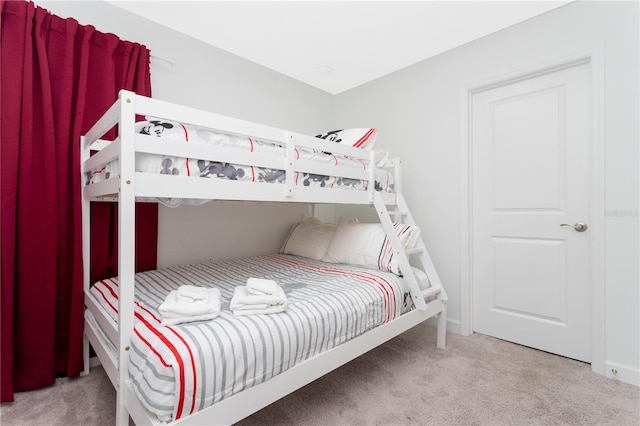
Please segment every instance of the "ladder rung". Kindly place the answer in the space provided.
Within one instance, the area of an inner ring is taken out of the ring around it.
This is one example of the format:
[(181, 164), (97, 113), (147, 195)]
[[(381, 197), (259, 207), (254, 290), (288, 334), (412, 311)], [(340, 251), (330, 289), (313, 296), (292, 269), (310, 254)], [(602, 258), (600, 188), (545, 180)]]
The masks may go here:
[(424, 251), (426, 250), (422, 247), (417, 247), (419, 248), (407, 249), (405, 250), (405, 254), (408, 255), (425, 252)]
[(425, 298), (438, 294), (441, 290), (441, 288), (439, 287), (431, 287), (429, 288), (421, 291), (421, 295)]
[(408, 215), (410, 213), (407, 211), (401, 211), (397, 210), (399, 211), (389, 211), (387, 212), (391, 215), (398, 216)]

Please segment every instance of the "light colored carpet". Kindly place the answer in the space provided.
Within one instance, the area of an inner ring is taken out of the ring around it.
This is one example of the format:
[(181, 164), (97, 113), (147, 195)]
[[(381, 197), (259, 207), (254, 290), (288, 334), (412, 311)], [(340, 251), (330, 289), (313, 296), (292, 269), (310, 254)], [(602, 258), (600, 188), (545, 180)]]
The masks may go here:
[[(422, 324), (243, 420), (239, 425), (552, 425), (640, 425), (640, 388), (605, 378), (592, 372), (589, 365), (478, 334), (466, 337), (448, 333), (447, 349), (439, 350), (435, 348), (435, 328)], [(3, 426), (78, 425), (113, 425), (115, 421), (115, 393), (102, 368), (95, 368), (89, 376), (75, 379), (59, 379), (52, 388), (17, 394), (15, 403), (1, 405), (0, 421)]]

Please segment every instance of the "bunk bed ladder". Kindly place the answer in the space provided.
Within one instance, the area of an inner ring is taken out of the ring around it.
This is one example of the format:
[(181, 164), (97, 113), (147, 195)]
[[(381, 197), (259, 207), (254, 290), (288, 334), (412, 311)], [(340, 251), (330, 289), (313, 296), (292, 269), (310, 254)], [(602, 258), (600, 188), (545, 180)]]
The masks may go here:
[[(414, 248), (408, 249), (403, 248), (393, 226), (394, 223), (403, 223), (408, 225), (417, 226), (401, 193), (396, 194), (396, 202), (393, 210), (389, 210), (379, 193), (375, 193), (374, 204), (379, 218), (393, 249), (394, 254), (397, 258), (401, 271), (416, 271), (409, 260), (410, 256), (416, 260), (412, 263), (418, 268), (418, 273), (403, 273), (404, 277), (408, 282), (414, 304), (418, 310), (427, 310), (427, 301), (435, 299), (441, 302), (441, 311), (438, 315), (438, 348), (444, 348), (446, 328), (446, 303), (448, 298), (424, 243), (421, 237)], [(425, 282), (422, 288), (418, 282), (417, 274)]]

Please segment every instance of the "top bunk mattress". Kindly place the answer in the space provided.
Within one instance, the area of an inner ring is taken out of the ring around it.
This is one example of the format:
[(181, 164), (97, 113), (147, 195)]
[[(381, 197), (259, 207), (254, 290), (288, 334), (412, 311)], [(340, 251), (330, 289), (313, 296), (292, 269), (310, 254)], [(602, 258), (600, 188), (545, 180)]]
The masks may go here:
[[(286, 147), (279, 143), (257, 139), (252, 137), (229, 134), (210, 129), (164, 119), (148, 118), (135, 124), (135, 133), (139, 135), (211, 147), (222, 153), (222, 157), (229, 154), (239, 154), (247, 159), (246, 164), (140, 152), (136, 152), (135, 167), (137, 172), (152, 173), (166, 175), (262, 183), (285, 183), (286, 173), (285, 169), (256, 166), (252, 159), (267, 156), (286, 158)], [(330, 169), (351, 169), (368, 173), (368, 167), (374, 167), (375, 190), (388, 193), (394, 191), (394, 176), (389, 170), (381, 168), (387, 160), (388, 152), (381, 150), (374, 151), (374, 166), (370, 166), (367, 161), (346, 156), (329, 153), (318, 150), (296, 147), (295, 152), (296, 160), (306, 160), (320, 165), (329, 174), (318, 174), (303, 172), (295, 172), (294, 184), (298, 186), (357, 190), (364, 191), (368, 190), (368, 180), (334, 176)], [(99, 169), (85, 172), (85, 186), (106, 180), (120, 174), (119, 160), (113, 160)], [(178, 206), (183, 202), (191, 204), (199, 204), (210, 200), (160, 199), (158, 201), (170, 207)]]
[[(168, 268), (138, 273), (135, 277), (135, 326), (131, 344), (129, 374), (135, 391), (145, 407), (162, 421), (176, 420), (252, 386), (261, 383), (303, 361), (390, 321), (411, 309), (413, 305), (403, 280), (392, 273), (340, 264), (330, 264), (291, 255), (267, 255), (238, 260), (210, 262)], [(213, 320), (162, 326), (158, 307), (170, 292), (185, 284), (221, 289), (221, 313)], [(284, 289), (288, 302), (288, 309), (281, 313), (235, 316), (229, 306), (235, 287), (245, 285), (249, 277), (273, 279)], [(118, 321), (118, 304), (119, 285), (117, 277), (96, 282), (89, 292), (114, 320)]]

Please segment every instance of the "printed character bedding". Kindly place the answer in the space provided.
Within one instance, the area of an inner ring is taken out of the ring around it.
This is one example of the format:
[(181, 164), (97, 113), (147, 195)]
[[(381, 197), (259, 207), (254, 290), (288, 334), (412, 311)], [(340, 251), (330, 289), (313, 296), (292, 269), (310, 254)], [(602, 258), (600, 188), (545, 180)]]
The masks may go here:
[[(178, 419), (270, 378), (315, 355), (332, 348), (373, 328), (390, 321), (410, 309), (411, 300), (401, 278), (391, 273), (339, 264), (330, 264), (290, 255), (268, 255), (232, 261), (209, 262), (136, 273), (135, 327), (131, 345), (129, 374), (135, 390), (144, 406), (162, 421)], [(213, 320), (187, 323), (176, 326), (161, 326), (158, 307), (170, 292), (183, 284), (220, 288), (222, 307), (220, 315)], [(234, 316), (228, 307), (235, 287), (245, 285), (249, 277), (272, 279), (284, 289), (289, 303), (287, 311), (278, 314)], [(116, 322), (119, 291), (117, 277), (94, 283), (90, 292)]]
[[(286, 176), (285, 170), (267, 168), (180, 157), (141, 153), (136, 153), (136, 171), (150, 173), (268, 183), (284, 183)], [(278, 154), (284, 158), (286, 148), (277, 144), (248, 137), (219, 133), (213, 130), (167, 120), (155, 119), (136, 123), (136, 133), (176, 140), (187, 143), (199, 144), (252, 153)], [(296, 172), (295, 184), (313, 187), (367, 190), (368, 180), (354, 179), (323, 175)], [(296, 155), (298, 159), (310, 160), (332, 166), (345, 166), (367, 171), (368, 165), (364, 161), (344, 156), (334, 155), (310, 149), (296, 149)], [(107, 164), (103, 168), (86, 173), (86, 185), (102, 181), (119, 174), (119, 164), (117, 160)], [(375, 187), (376, 191), (393, 192), (394, 187), (393, 175), (386, 170), (375, 168)], [(166, 200), (167, 205), (174, 206), (180, 204), (175, 200)]]

